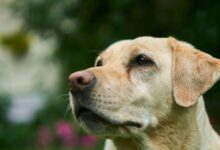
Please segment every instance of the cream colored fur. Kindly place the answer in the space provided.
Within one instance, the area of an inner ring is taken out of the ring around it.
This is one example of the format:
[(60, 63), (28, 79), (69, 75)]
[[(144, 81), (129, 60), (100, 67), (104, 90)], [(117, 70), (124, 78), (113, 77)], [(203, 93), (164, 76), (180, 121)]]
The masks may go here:
[[(97, 66), (86, 69), (95, 75), (97, 82), (91, 91), (90, 102), (82, 102), (83, 105), (109, 122), (105, 123), (94, 122), (98, 125), (96, 126), (87, 122), (79, 121), (87, 132), (107, 138), (104, 150), (220, 150), (220, 138), (211, 126), (206, 112), (202, 95), (219, 79), (220, 65), (220, 61), (207, 54), (195, 49), (194, 47), (184, 42), (179, 41), (171, 37), (166, 38), (141, 37), (136, 39), (117, 42), (109, 47), (97, 58), (96, 63), (102, 60), (102, 66)], [(154, 65), (151, 64), (143, 66), (133, 66), (129, 64), (134, 58), (140, 54), (144, 54), (154, 61)], [(129, 121), (136, 122), (142, 125), (140, 128), (125, 124)], [(73, 97), (71, 96), (70, 102), (73, 109), (74, 109)]]
[[(191, 149), (189, 147), (189, 150), (194, 149), (205, 150), (216, 150), (220, 149), (220, 140), (219, 136), (213, 129), (210, 124), (207, 113), (206, 112), (204, 102), (202, 97), (200, 97), (197, 106), (197, 114), (196, 119), (199, 130), (199, 133), (197, 133), (200, 137), (197, 139), (194, 140), (200, 140), (200, 144), (199, 147), (195, 148), (192, 147)], [(108, 139), (107, 139), (105, 143), (105, 145), (104, 150), (117, 150), (117, 148), (115, 146), (115, 145), (112, 140)], [(188, 150), (188, 149), (181, 148), (184, 150)], [(164, 149), (162, 148), (157, 148), (162, 150)], [(129, 143), (125, 143), (126, 145)], [(194, 144), (196, 143), (192, 143), (192, 145)], [(172, 149), (173, 148), (169, 149), (172, 150)], [(147, 140), (146, 142), (148, 142)], [(123, 145), (122, 146), (123, 148)]]

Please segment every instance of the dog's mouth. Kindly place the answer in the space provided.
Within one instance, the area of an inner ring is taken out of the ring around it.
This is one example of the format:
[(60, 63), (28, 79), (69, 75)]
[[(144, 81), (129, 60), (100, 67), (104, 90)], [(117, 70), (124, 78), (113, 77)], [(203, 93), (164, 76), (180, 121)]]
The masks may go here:
[(92, 122), (93, 124), (100, 123), (107, 124), (113, 126), (119, 127), (120, 126), (128, 126), (137, 128), (141, 128), (143, 126), (140, 123), (131, 121), (127, 121), (121, 122), (113, 121), (104, 116), (80, 105), (76, 108), (75, 109), (75, 113), (76, 119), (85, 123), (90, 123)]

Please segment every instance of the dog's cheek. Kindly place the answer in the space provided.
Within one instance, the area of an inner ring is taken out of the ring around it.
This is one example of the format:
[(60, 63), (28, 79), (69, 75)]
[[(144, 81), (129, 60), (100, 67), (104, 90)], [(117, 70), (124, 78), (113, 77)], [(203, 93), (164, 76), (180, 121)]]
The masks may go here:
[(158, 124), (158, 119), (154, 116), (152, 116), (150, 122), (151, 127), (156, 128)]
[(138, 68), (135, 68), (131, 71), (130, 71), (129, 75), (132, 82), (137, 83), (135, 82), (140, 82), (140, 81), (144, 83), (146, 83), (151, 80), (156, 76), (157, 69), (154, 67), (142, 67)]

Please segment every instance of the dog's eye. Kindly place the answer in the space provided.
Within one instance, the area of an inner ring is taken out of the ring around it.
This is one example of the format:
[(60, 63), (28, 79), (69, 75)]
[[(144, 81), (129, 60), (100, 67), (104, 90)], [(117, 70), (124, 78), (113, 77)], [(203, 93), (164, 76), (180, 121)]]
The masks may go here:
[(142, 66), (143, 65), (151, 65), (155, 63), (150, 59), (150, 58), (143, 54), (139, 54), (141, 55), (136, 56), (132, 62), (132, 65)]
[(103, 65), (102, 61), (101, 60), (97, 61), (97, 62), (95, 66), (98, 67)]

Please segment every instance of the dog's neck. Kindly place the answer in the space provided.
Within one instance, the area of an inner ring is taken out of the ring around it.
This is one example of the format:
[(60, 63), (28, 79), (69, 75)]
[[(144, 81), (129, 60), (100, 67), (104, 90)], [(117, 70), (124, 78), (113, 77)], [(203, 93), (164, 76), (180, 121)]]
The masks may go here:
[(158, 149), (169, 150), (173, 149), (178, 150), (199, 150), (200, 148), (200, 139), (199, 130), (196, 119), (197, 107), (196, 105), (192, 106), (190, 107), (192, 108), (185, 108), (178, 106), (174, 106), (174, 107), (169, 118), (169, 120), (165, 120), (161, 122), (157, 128), (148, 133), (149, 139), (149, 150), (156, 150)]
[(197, 108), (196, 106), (192, 106), (192, 108), (188, 109), (175, 106), (171, 114), (173, 115), (168, 118), (172, 118), (169, 120), (165, 120), (159, 123), (158, 127), (149, 130), (136, 137), (133, 137), (129, 139), (125, 139), (121, 138), (113, 139), (113, 141), (118, 150), (156, 150), (160, 149), (167, 150), (173, 149), (178, 150), (191, 150), (191, 149), (195, 150), (200, 149), (199, 129), (198, 128), (196, 118), (196, 114)]
[(200, 98), (197, 105), (197, 122), (199, 129), (201, 137), (201, 149), (199, 150), (216, 149), (220, 149), (220, 138), (218, 134), (214, 131), (209, 121), (209, 119), (207, 113), (205, 109), (205, 105), (204, 102), (203, 97), (200, 97)]

